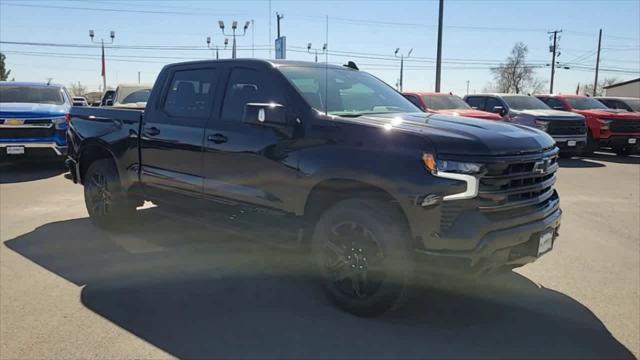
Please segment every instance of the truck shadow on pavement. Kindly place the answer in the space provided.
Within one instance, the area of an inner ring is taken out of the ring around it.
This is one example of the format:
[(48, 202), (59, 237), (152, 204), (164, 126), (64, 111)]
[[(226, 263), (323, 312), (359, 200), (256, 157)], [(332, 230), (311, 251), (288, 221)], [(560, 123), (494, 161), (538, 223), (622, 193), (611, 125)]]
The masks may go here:
[(50, 223), (6, 242), (6, 246), (44, 268), (82, 287), (81, 300), (86, 307), (129, 332), (179, 358), (300, 358), (304, 357), (327, 358), (457, 358), (462, 357), (523, 358), (634, 358), (630, 351), (615, 339), (592, 312), (575, 300), (561, 293), (538, 286), (518, 273), (505, 274), (471, 290), (421, 288), (402, 309), (371, 319), (359, 318), (340, 311), (331, 305), (310, 276), (305, 254), (277, 249), (238, 237), (200, 229), (161, 217), (148, 208), (142, 215), (141, 225), (126, 231), (109, 233), (95, 228), (87, 218)]
[(55, 158), (57, 159), (32, 159), (28, 160), (22, 159), (16, 161), (6, 162), (0, 162), (0, 184), (16, 183), (32, 181), (53, 177), (61, 174), (67, 171), (62, 160)]

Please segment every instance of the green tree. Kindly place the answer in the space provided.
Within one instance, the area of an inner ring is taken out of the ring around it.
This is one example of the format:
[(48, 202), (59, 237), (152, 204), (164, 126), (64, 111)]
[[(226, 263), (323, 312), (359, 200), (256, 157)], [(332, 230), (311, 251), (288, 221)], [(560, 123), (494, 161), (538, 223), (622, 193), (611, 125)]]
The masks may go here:
[(0, 80), (2, 81), (6, 81), (8, 78), (11, 72), (11, 70), (7, 70), (5, 64), (5, 60), (6, 58), (4, 54), (0, 53)]

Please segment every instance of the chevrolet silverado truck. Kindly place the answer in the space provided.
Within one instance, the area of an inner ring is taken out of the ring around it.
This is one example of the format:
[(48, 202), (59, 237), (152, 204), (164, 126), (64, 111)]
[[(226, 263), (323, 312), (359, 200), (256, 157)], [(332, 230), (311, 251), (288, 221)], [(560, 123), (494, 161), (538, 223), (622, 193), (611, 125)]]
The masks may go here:
[(610, 109), (594, 98), (576, 95), (535, 95), (541, 100), (554, 109), (575, 112), (585, 117), (588, 129), (587, 142), (585, 153), (590, 154), (602, 147), (610, 148), (619, 155), (625, 155), (636, 153), (640, 150), (640, 113), (623, 110)]
[(484, 274), (526, 265), (551, 250), (558, 235), (561, 213), (555, 187), (558, 151), (553, 139), (543, 132), (529, 127), (422, 112), (393, 88), (373, 76), (352, 67), (313, 63), (240, 59), (180, 63), (165, 66), (158, 77), (144, 110), (73, 107), (68, 135), (70, 148), (67, 162), (73, 181), (84, 185), (85, 204), (93, 223), (106, 228), (130, 222), (143, 200), (149, 200), (170, 213), (189, 213), (191, 218), (220, 227), (229, 226), (272, 243), (309, 250), (309, 264), (315, 268), (330, 300), (345, 310), (364, 316), (378, 315), (394, 306), (422, 275), (441, 271), (445, 274)]
[(0, 86), (0, 158), (9, 159), (18, 157), (43, 156), (64, 156), (67, 150), (66, 139), (67, 122), (72, 99), (63, 85), (43, 83), (9, 82), (1, 81)]
[(497, 114), (472, 108), (460, 97), (452, 94), (446, 93), (420, 92), (403, 92), (404, 96), (415, 105), (425, 112), (444, 114), (458, 116), (484, 119), (489, 120), (501, 121), (502, 117)]
[(609, 108), (616, 109), (625, 110), (629, 112), (640, 112), (640, 98), (636, 97), (595, 97), (595, 99), (602, 103)]
[(562, 154), (569, 156), (582, 154), (587, 143), (587, 130), (584, 117), (579, 114), (551, 109), (544, 103), (533, 96), (512, 94), (476, 94), (464, 96), (464, 100), (473, 108), (499, 114), (505, 122), (524, 125), (537, 128), (546, 132), (554, 139)]

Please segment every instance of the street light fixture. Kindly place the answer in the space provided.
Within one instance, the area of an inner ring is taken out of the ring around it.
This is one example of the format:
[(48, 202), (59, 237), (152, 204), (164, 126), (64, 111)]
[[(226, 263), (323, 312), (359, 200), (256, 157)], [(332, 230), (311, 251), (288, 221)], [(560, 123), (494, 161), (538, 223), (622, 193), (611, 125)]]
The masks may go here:
[(236, 57), (236, 37), (239, 36), (245, 36), (250, 23), (250, 21), (246, 22), (243, 28), (243, 32), (241, 35), (236, 33), (238, 22), (234, 20), (232, 23), (232, 33), (228, 35), (225, 31), (225, 26), (223, 21), (219, 19), (218, 23), (223, 35), (228, 36), (232, 36), (233, 38), (232, 51), (232, 58), (235, 59)]
[(404, 57), (409, 58), (412, 52), (413, 48), (410, 49), (406, 55), (402, 54), (398, 55), (400, 48), (396, 48), (394, 52), (394, 56), (396, 57), (400, 57), (400, 76), (398, 84), (399, 90), (401, 93), (403, 90), (403, 71)]
[[(105, 43), (103, 38), (100, 39), (101, 47), (101, 57), (102, 67), (101, 74), (103, 78), (103, 91), (106, 91), (106, 71), (105, 58), (104, 45)], [(89, 35), (92, 43), (96, 43), (95, 38), (94, 40), (95, 34), (94, 30), (90, 29), (92, 30), (89, 30)], [(108, 44), (112, 44), (114, 41), (115, 35), (115, 31), (110, 31), (109, 35), (111, 40)]]
[[(318, 62), (318, 53), (319, 49), (317, 48), (312, 50), (316, 51), (315, 52), (315, 62)], [(310, 53), (311, 53), (312, 47), (312, 43), (309, 42), (307, 46), (307, 52)], [(321, 54), (323, 54), (326, 52), (327, 48), (327, 44), (325, 42), (323, 45)]]

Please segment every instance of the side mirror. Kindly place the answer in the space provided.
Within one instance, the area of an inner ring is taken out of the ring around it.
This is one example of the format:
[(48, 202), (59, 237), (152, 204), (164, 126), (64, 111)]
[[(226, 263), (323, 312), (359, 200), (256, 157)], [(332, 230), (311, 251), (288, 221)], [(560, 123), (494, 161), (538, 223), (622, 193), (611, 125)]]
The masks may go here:
[(105, 101), (105, 106), (113, 106), (113, 102), (114, 103), (112, 99), (109, 99)]
[(274, 103), (247, 103), (245, 106), (243, 121), (250, 124), (261, 125), (282, 128), (286, 127), (288, 125), (286, 108), (282, 105)]
[(507, 111), (506, 110), (503, 106), (494, 106), (491, 112), (498, 114), (502, 116), (506, 115)]

